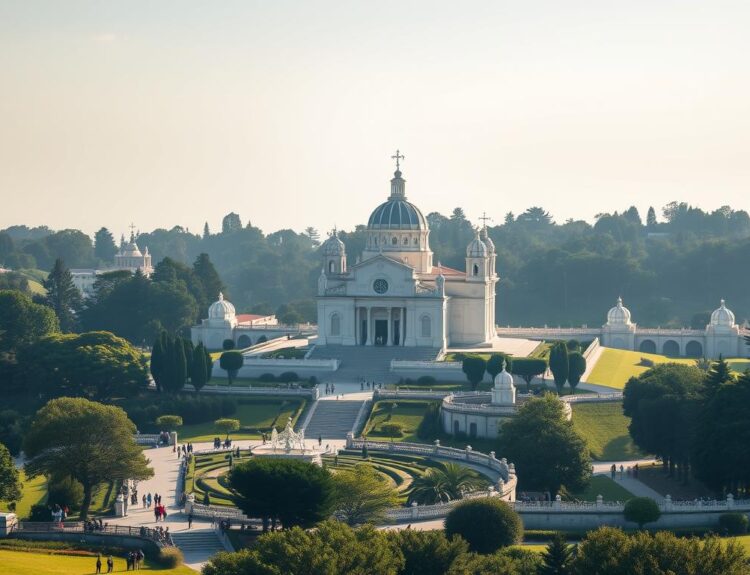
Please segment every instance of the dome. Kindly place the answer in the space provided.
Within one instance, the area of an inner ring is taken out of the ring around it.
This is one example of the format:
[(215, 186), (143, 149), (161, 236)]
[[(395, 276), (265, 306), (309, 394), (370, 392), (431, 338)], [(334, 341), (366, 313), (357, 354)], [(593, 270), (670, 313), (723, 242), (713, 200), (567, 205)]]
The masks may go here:
[(618, 298), (616, 306), (610, 309), (607, 316), (607, 325), (631, 325), (631, 313), (622, 303), (622, 298)]
[(231, 319), (235, 317), (235, 308), (232, 303), (224, 299), (223, 295), (220, 291), (219, 295), (219, 299), (209, 307), (208, 316), (209, 319)]
[(502, 371), (496, 375), (494, 380), (494, 384), (496, 388), (512, 388), (514, 384), (513, 376), (506, 371), (506, 362), (503, 360)]
[(401, 177), (401, 172), (397, 169), (391, 182), (391, 194), (387, 201), (377, 207), (372, 213), (368, 221), (368, 230), (427, 230), (428, 226), (425, 218), (419, 209), (414, 205), (406, 200), (405, 193), (405, 181)]
[(494, 254), (496, 250), (495, 246), (488, 233), (485, 226), (482, 231), (481, 238), (487, 247), (489, 253)]
[(488, 256), (488, 247), (480, 238), (479, 232), (477, 231), (474, 238), (467, 247), (466, 253), (467, 257), (474, 258), (484, 258)]
[(710, 323), (713, 326), (720, 326), (733, 327), (735, 324), (735, 316), (733, 312), (725, 306), (725, 300), (722, 299), (720, 303), (720, 307), (712, 313)]
[(427, 226), (426, 219), (418, 208), (404, 199), (395, 199), (389, 198), (389, 200), (377, 207), (373, 212), (368, 221), (368, 229), (373, 230), (426, 230)]
[(121, 255), (128, 257), (142, 257), (142, 254), (139, 249), (137, 245), (134, 241), (130, 242), (123, 247), (121, 251)]
[(345, 245), (338, 237), (335, 230), (323, 244), (322, 247), (323, 254), (326, 256), (340, 256), (345, 255), (346, 251), (345, 249)]

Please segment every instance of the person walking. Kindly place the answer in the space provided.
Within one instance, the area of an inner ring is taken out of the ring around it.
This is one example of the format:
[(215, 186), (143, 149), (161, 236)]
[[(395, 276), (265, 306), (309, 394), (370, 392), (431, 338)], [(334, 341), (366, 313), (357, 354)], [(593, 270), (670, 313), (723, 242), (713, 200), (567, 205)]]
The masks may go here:
[(319, 435), (318, 439), (319, 447), (322, 446), (322, 435)]
[(187, 521), (188, 519), (188, 529), (191, 529), (193, 520), (193, 516), (192, 511), (188, 516)]
[(101, 573), (101, 569), (102, 565), (101, 556), (100, 554), (97, 554), (96, 563), (96, 573), (99, 574)]
[(154, 510), (155, 522), (158, 522), (160, 518), (160, 510), (158, 505), (154, 505)]
[(112, 573), (113, 571), (114, 563), (113, 558), (110, 554), (107, 558), (107, 573)]
[(146, 497), (145, 493), (142, 497), (142, 507), (145, 508), (146, 508)]
[(151, 509), (152, 499), (152, 494), (149, 492), (147, 496), (147, 508)]

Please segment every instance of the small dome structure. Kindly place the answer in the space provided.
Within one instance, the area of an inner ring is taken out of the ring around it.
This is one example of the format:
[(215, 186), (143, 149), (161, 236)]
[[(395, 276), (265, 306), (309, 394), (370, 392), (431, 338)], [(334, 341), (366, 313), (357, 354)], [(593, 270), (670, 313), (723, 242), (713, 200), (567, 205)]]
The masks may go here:
[(500, 389), (508, 389), (514, 386), (513, 376), (506, 371), (506, 363), (504, 360), (502, 366), (502, 371), (495, 376), (494, 383), (495, 388)]
[(735, 316), (733, 312), (726, 307), (724, 298), (720, 302), (720, 307), (718, 308), (711, 314), (710, 325), (714, 326), (733, 327), (735, 324)]
[(322, 244), (322, 251), (324, 256), (342, 256), (346, 254), (345, 244), (339, 239), (336, 231), (334, 230), (327, 240)]
[(481, 240), (479, 231), (477, 231), (474, 238), (467, 247), (466, 253), (467, 257), (472, 258), (484, 258), (488, 256), (488, 248), (486, 244)]
[(496, 249), (494, 243), (489, 236), (488, 232), (486, 227), (483, 227), (480, 237), (485, 244), (488, 250), (491, 255), (495, 253)]
[(125, 257), (142, 257), (143, 255), (134, 241), (131, 242), (122, 247), (121, 255)]
[(615, 307), (610, 309), (607, 315), (607, 325), (631, 325), (631, 313), (628, 308), (623, 306), (623, 302), (621, 297), (618, 297)]
[(397, 169), (391, 182), (391, 194), (387, 201), (379, 205), (372, 213), (368, 221), (367, 230), (398, 230), (425, 231), (429, 229), (426, 219), (420, 210), (414, 205), (406, 200), (405, 191), (405, 180), (401, 178), (402, 172)]
[(219, 292), (219, 299), (210, 306), (208, 312), (208, 320), (235, 320), (235, 308), (232, 303), (224, 299), (223, 293)]

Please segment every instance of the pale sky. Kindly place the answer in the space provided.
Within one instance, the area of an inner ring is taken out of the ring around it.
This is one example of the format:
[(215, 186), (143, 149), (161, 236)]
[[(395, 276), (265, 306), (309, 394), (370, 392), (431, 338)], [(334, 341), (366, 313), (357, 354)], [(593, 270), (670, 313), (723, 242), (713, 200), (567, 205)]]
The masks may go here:
[(179, 224), (199, 233), (206, 219), (214, 232), (225, 214), (233, 210), (268, 232), (281, 228), (353, 228), (388, 196), (394, 149), (402, 150), (408, 198), (426, 213), (462, 206), (474, 222), (484, 209), (499, 223), (507, 210), (517, 212), (541, 204), (560, 222), (637, 205), (642, 212), (678, 199), (710, 210), (725, 204), (750, 211), (750, 8), (748, 1), (632, 0), (417, 1), (140, 1), (0, 0), (0, 228), (20, 224), (82, 229), (90, 233), (104, 224), (118, 236), (132, 220), (142, 231)]

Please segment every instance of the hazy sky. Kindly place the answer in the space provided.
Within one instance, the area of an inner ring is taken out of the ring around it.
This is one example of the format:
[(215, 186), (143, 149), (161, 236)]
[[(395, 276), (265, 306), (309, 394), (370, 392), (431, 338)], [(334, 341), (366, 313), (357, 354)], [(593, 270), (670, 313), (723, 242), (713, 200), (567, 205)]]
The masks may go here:
[(484, 209), (499, 222), (505, 213), (541, 204), (559, 221), (637, 205), (641, 210), (679, 199), (711, 210), (726, 203), (750, 211), (750, 2), (713, 0), (547, 1), (282, 1), (251, 2), (0, 0), (0, 228), (19, 223), (93, 231), (104, 224), (118, 236), (132, 220), (141, 230), (182, 225), (199, 232), (206, 220), (215, 232), (223, 215), (233, 210), (263, 229), (354, 227), (388, 196), (394, 149), (402, 149), (408, 198), (425, 212), (448, 212), (460, 204), (474, 222)]

